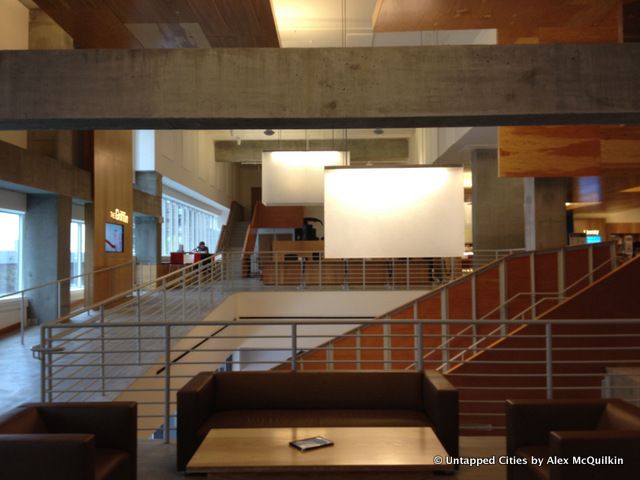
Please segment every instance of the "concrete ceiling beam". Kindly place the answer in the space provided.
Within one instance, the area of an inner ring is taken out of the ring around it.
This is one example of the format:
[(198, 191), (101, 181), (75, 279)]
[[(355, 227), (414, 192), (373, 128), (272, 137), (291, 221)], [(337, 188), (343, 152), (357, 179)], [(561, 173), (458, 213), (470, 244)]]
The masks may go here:
[(93, 129), (172, 128), (195, 129), (262, 128), (346, 128), (520, 125), (604, 123), (640, 123), (640, 45), (634, 44), (448, 46), (324, 49), (243, 49), (12, 51), (0, 52), (0, 129)]
[[(313, 151), (324, 150), (349, 150), (351, 163), (382, 162), (394, 162), (407, 161), (409, 157), (409, 142), (407, 138), (387, 139), (339, 139), (331, 140), (309, 140), (308, 149)], [(215, 141), (215, 157), (217, 162), (249, 162), (256, 163), (262, 161), (262, 152), (278, 150), (291, 151), (302, 151), (307, 150), (307, 143), (303, 140), (297, 140), (249, 141), (245, 140), (238, 144), (232, 141)]]

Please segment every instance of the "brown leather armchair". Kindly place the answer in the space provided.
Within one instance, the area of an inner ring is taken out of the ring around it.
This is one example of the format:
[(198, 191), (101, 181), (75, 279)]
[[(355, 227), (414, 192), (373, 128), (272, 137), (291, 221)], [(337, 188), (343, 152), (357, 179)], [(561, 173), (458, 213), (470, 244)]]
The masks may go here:
[[(620, 400), (508, 400), (506, 407), (507, 454), (510, 459), (520, 459), (521, 465), (508, 464), (508, 480), (558, 479), (569, 480), (636, 479), (640, 471), (640, 408)], [(533, 458), (542, 460), (541, 464), (533, 464)]]
[(100, 403), (25, 404), (0, 417), (0, 477), (9, 479), (48, 480), (135, 480), (137, 469), (137, 406), (135, 402), (98, 402)]

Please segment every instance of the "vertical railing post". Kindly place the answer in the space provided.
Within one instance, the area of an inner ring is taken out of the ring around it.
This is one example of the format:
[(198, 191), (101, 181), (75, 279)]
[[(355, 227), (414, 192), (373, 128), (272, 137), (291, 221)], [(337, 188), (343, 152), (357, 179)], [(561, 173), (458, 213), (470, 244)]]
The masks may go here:
[(220, 279), (222, 283), (225, 279), (225, 262), (227, 261), (227, 257), (228, 256), (223, 253), (221, 253), (220, 266)]
[(25, 299), (24, 290), (21, 291), (20, 306), (20, 328), (21, 344), (24, 345), (24, 337), (26, 325), (26, 320), (27, 322), (26, 316)]
[[(40, 378), (41, 402), (46, 402), (47, 394), (47, 355), (41, 350), (39, 359), (40, 361)], [(45, 326), (43, 326), (40, 331), (40, 345), (42, 349), (46, 349), (47, 347), (46, 333), (49, 329)]]
[(362, 367), (361, 362), (361, 327), (356, 330), (355, 346), (356, 350), (355, 354), (356, 360), (356, 369), (360, 371)]
[(297, 371), (297, 324), (291, 324), (291, 371)]
[(137, 331), (137, 350), (138, 364), (142, 364), (142, 342), (141, 319), (142, 315), (140, 295), (142, 291), (138, 287), (136, 297), (136, 309)]
[(610, 253), (611, 269), (613, 270), (617, 268), (617, 248), (615, 242), (610, 243)]
[(366, 288), (366, 275), (365, 260), (363, 257), (362, 262), (362, 289), (365, 290)]
[[(384, 323), (383, 326), (383, 366), (384, 370), (391, 370), (391, 331), (391, 327), (390, 323)], [(389, 316), (385, 319), (389, 320)]]
[(275, 287), (277, 288), (279, 285), (279, 253), (274, 253), (275, 259)]
[(394, 291), (395, 287), (395, 258), (392, 258), (391, 261), (391, 287)]
[(171, 421), (170, 410), (171, 398), (170, 400), (171, 388), (171, 325), (165, 325), (164, 360), (164, 430), (163, 439), (165, 444), (170, 443)]
[(472, 323), (471, 327), (472, 337), (472, 351), (475, 352), (477, 348), (476, 341), (477, 343), (477, 282), (477, 278), (475, 272), (471, 276), (471, 317)]
[(333, 342), (331, 342), (327, 345), (326, 354), (325, 352), (326, 358), (326, 369), (329, 370), (334, 370), (334, 346)]
[(409, 290), (410, 288), (410, 260), (408, 256), (406, 259), (406, 289)]
[(319, 252), (318, 272), (319, 276), (318, 282), (320, 289), (322, 286), (322, 280), (323, 260), (323, 252)]
[(536, 272), (535, 251), (531, 251), (529, 254), (530, 283), (531, 301), (531, 316), (532, 320), (537, 318), (536, 305), (537, 301), (536, 294)]
[(181, 285), (182, 289), (182, 322), (186, 321), (186, 276), (183, 272)]
[(546, 393), (547, 399), (553, 399), (553, 376), (552, 353), (552, 325), (549, 321), (545, 325), (545, 350), (546, 356), (545, 360), (546, 368)]
[(166, 283), (166, 279), (164, 279), (162, 283), (162, 318), (164, 323), (168, 322), (167, 321), (167, 298)]
[(202, 282), (201, 273), (201, 262), (196, 263), (197, 286), (197, 290), (196, 294), (197, 296), (197, 300), (198, 314), (200, 315), (202, 314), (201, 295), (201, 286)]
[(100, 360), (101, 382), (101, 387), (102, 395), (105, 396), (106, 392), (106, 382), (105, 378), (106, 374), (106, 363), (105, 340), (105, 324), (104, 307), (103, 303), (100, 307), (100, 329), (101, 355)]
[(594, 249), (592, 244), (591, 243), (588, 247), (588, 268), (589, 280), (589, 284), (592, 284), (594, 280)]
[[(500, 307), (499, 312), (500, 316), (500, 320), (506, 321), (508, 316), (507, 293), (508, 288), (507, 285), (507, 265), (505, 260), (502, 260), (499, 264), (499, 295)], [(506, 323), (501, 323), (500, 330), (502, 336), (506, 336), (507, 332), (507, 328)]]
[(440, 296), (441, 304), (441, 348), (442, 362), (444, 366), (443, 373), (449, 370), (449, 330), (447, 321), (449, 318), (449, 289), (446, 287), (441, 290)]
[(56, 285), (57, 285), (57, 319), (61, 318), (62, 314), (61, 315), (62, 310), (61, 299), (61, 281), (58, 281)]
[(416, 369), (420, 371), (424, 370), (424, 355), (423, 328), (423, 324), (418, 321), (418, 302), (414, 300), (413, 305), (413, 314), (415, 337), (416, 359)]
[(560, 299), (564, 299), (565, 289), (565, 253), (564, 248), (558, 249), (557, 258), (557, 275), (558, 291), (558, 295)]

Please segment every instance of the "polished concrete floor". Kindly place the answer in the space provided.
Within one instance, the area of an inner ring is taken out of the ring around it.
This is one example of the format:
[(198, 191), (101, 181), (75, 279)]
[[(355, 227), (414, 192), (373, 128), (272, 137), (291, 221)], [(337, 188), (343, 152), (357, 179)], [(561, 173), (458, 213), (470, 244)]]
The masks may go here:
[[(26, 331), (24, 347), (20, 342), (20, 336), (16, 334), (0, 338), (0, 414), (22, 403), (40, 400), (40, 366), (38, 361), (32, 358), (30, 348), (39, 342), (39, 328), (31, 328)], [(164, 444), (159, 441), (140, 441), (139, 446), (139, 480), (170, 480), (187, 478), (183, 475), (175, 471), (175, 444)], [(465, 457), (486, 457), (503, 454), (505, 450), (504, 439), (500, 437), (461, 437), (461, 454)], [(456, 473), (454, 477), (464, 480), (484, 480), (503, 479), (506, 475), (505, 468), (500, 466), (487, 466), (471, 468), (462, 466)], [(188, 478), (200, 478), (196, 476)]]
[[(141, 441), (139, 445), (138, 478), (142, 480), (173, 480), (189, 478), (204, 478), (206, 477), (193, 475), (186, 476), (175, 471), (175, 445), (151, 441)], [(460, 437), (461, 457), (490, 457), (503, 455), (505, 451), (504, 437)], [(453, 478), (463, 480), (501, 480), (506, 478), (506, 468), (498, 465), (471, 467), (462, 466), (452, 477), (440, 476), (435, 478)]]
[(14, 407), (26, 402), (40, 401), (40, 362), (32, 357), (31, 346), (40, 343), (40, 330), (37, 326), (26, 330), (24, 346), (21, 342), (19, 333), (11, 334), (0, 338), (0, 414)]

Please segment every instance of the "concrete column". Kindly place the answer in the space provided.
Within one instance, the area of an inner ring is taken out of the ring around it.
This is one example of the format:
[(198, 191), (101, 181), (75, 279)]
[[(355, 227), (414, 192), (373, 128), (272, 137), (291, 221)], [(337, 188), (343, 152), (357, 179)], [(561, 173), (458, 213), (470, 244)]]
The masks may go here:
[(559, 248), (567, 244), (567, 225), (565, 203), (568, 197), (568, 181), (564, 178), (542, 178), (526, 177), (524, 183), (525, 246), (527, 250), (535, 250)]
[(150, 195), (158, 196), (162, 196), (162, 175), (154, 171), (135, 171), (135, 188)]
[(161, 257), (161, 226), (156, 217), (141, 215), (136, 215), (134, 219), (135, 225), (135, 250), (137, 263), (142, 264), (152, 264), (156, 265), (160, 263)]
[[(26, 289), (49, 282), (68, 277), (70, 270), (70, 242), (71, 198), (64, 196), (52, 194), (28, 194), (27, 199), (27, 210), (24, 220), (23, 263), (23, 276)], [(49, 287), (34, 290), (28, 293), (30, 311), (40, 324), (50, 322), (56, 319), (58, 315), (58, 293), (56, 284)], [(69, 285), (66, 281), (62, 286), (60, 311), (63, 316), (69, 312)]]
[(524, 193), (523, 178), (498, 178), (498, 170), (497, 151), (492, 149), (473, 151), (472, 156), (472, 178), (473, 182), (472, 197), (472, 214), (473, 244), (475, 250), (487, 250), (518, 248), (524, 247), (524, 220), (523, 197)]

